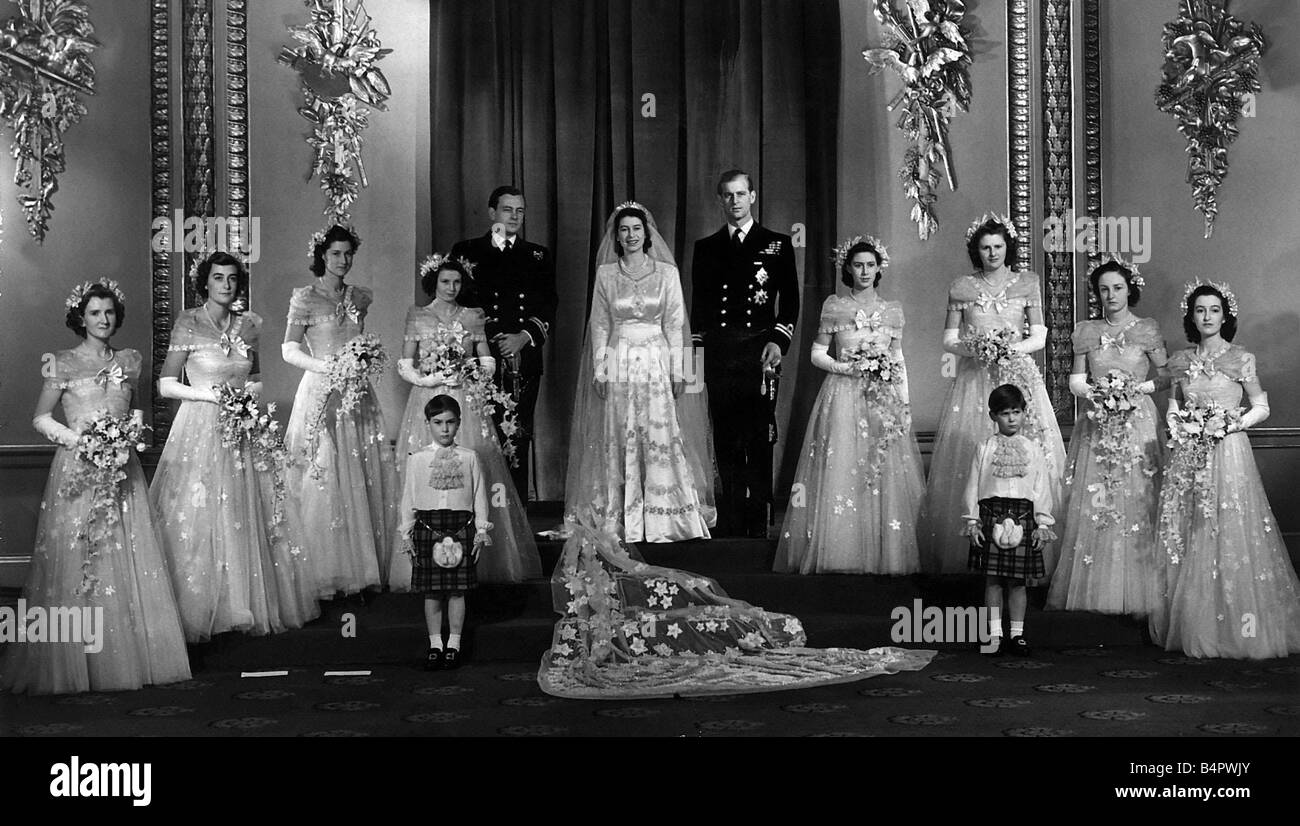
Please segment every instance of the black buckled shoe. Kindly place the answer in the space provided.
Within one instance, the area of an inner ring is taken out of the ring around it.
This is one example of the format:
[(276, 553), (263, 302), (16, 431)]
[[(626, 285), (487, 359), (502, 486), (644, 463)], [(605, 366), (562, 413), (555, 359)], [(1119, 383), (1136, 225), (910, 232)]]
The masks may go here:
[(442, 670), (444, 666), (444, 649), (429, 647), (424, 664), (424, 670), (429, 671), (433, 671)]
[(1030, 655), (1031, 649), (1027, 641), (1024, 636), (1011, 637), (1010, 644), (1011, 651), (1017, 656), (1026, 657)]
[(449, 670), (455, 669), (459, 667), (461, 663), (458, 649), (454, 648), (447, 648), (443, 656), (444, 667)]

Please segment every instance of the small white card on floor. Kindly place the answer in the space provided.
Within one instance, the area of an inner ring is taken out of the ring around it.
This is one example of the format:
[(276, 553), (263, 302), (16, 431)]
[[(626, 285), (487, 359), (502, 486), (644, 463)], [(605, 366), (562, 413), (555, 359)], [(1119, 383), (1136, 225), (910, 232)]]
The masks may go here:
[(371, 670), (359, 670), (357, 671), (326, 671), (323, 676), (371, 676)]
[(271, 677), (282, 676), (287, 676), (289, 672), (286, 670), (276, 670), (272, 671), (246, 672), (241, 672), (241, 678), (247, 678)]

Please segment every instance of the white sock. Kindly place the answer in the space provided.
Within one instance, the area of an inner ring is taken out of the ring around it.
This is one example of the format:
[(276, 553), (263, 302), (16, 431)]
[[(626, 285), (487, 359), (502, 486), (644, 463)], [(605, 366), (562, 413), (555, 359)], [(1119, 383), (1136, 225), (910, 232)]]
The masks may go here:
[(990, 637), (995, 637), (1000, 638), (1002, 635), (1002, 625), (999, 607), (992, 607), (988, 609), (989, 611), (989, 629)]
[(447, 646), (449, 648), (459, 650), (460, 646), (461, 635), (452, 633), (448, 635)]
[(1023, 635), (1024, 627), (1024, 622), (1010, 621), (1010, 637), (1019, 637)]
[(443, 647), (443, 643), (440, 635), (429, 635), (429, 639), (430, 647), (436, 649), (441, 650)]

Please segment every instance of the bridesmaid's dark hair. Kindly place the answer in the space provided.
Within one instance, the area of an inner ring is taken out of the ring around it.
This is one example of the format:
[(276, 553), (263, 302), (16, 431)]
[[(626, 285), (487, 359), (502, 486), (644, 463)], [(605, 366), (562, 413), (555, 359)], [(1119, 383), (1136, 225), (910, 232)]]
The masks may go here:
[(1212, 285), (1202, 285), (1197, 287), (1188, 295), (1185, 314), (1183, 320), (1183, 328), (1188, 341), (1195, 344), (1202, 340), (1193, 319), (1196, 299), (1202, 296), (1211, 295), (1218, 298), (1223, 309), (1224, 319), (1220, 334), (1225, 341), (1232, 342), (1237, 331), (1238, 321), (1236, 316), (1231, 313), (1228, 302), (1220, 291)]
[(236, 291), (237, 298), (246, 295), (248, 286), (248, 272), (243, 262), (238, 258), (224, 251), (216, 251), (198, 264), (193, 286), (197, 294), (205, 301), (208, 297), (208, 287), (207, 282), (213, 266), (227, 266), (232, 265), (237, 268), (238, 284)]
[(83, 321), (84, 310), (92, 298), (108, 298), (112, 300), (115, 313), (115, 321), (114, 334), (122, 326), (125, 316), (125, 307), (113, 289), (101, 283), (95, 283), (83, 294), (78, 305), (67, 309), (65, 320), (65, 325), (83, 339), (87, 336)]
[(994, 219), (989, 219), (980, 225), (970, 237), (966, 243), (969, 259), (973, 267), (978, 270), (983, 268), (979, 250), (979, 245), (983, 237), (992, 234), (1001, 235), (1006, 245), (1006, 252), (1005, 263), (1009, 268), (1014, 267), (1018, 260), (1018, 242), (1001, 222)]
[(461, 417), (461, 408), (456, 399), (448, 395), (440, 394), (431, 398), (426, 404), (424, 408), (424, 413), (426, 420), (431, 419), (435, 416), (445, 412), (451, 412), (459, 420)]
[(1133, 283), (1133, 274), (1128, 268), (1117, 262), (1111, 261), (1095, 269), (1089, 276), (1091, 292), (1100, 304), (1099, 285), (1099, 280), (1102, 275), (1108, 272), (1114, 272), (1120, 274), (1124, 279), (1128, 287), (1129, 294), (1128, 299), (1128, 306), (1133, 307), (1139, 302), (1141, 294), (1141, 288)]
[(471, 279), (469, 272), (459, 261), (449, 259), (444, 261), (434, 270), (425, 274), (421, 279), (421, 288), (428, 297), (434, 297), (439, 273), (443, 271), (453, 271), (459, 274), (461, 278), (461, 295), (465, 291)]
[[(855, 284), (851, 268), (852, 261), (859, 254), (863, 252), (871, 252), (875, 258), (877, 265), (881, 265), (881, 257), (879, 252), (871, 243), (864, 241), (860, 241), (849, 248), (845, 255), (841, 268), (840, 280), (845, 285), (851, 287)], [(883, 274), (883, 268), (879, 268), (873, 282), (873, 288), (877, 286)]]
[(1026, 406), (1026, 401), (1020, 388), (1013, 384), (1003, 384), (994, 389), (990, 394), (988, 401), (990, 413), (994, 415), (1009, 409), (1017, 409), (1024, 410)]
[(324, 239), (313, 247), (313, 258), (310, 270), (319, 279), (325, 272), (325, 266), (323, 258), (324, 253), (334, 243), (338, 241), (346, 241), (350, 243), (353, 254), (360, 248), (360, 238), (348, 228), (337, 224), (330, 227), (325, 234)]
[(624, 252), (618, 240), (618, 225), (624, 217), (635, 217), (641, 221), (645, 235), (642, 251), (649, 252), (652, 247), (652, 243), (649, 233), (648, 219), (641, 209), (634, 207), (625, 207), (618, 210), (614, 217), (613, 226), (614, 241), (616, 254), (621, 257)]

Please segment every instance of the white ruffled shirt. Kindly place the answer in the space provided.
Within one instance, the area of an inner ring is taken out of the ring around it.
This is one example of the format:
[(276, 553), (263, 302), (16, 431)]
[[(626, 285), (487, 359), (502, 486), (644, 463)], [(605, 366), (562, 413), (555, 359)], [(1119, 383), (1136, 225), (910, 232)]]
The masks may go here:
[(963, 500), (964, 506), (963, 519), (979, 521), (978, 501), (992, 497), (1025, 499), (1034, 503), (1035, 523), (1044, 527), (1055, 524), (1051, 489), (1045, 456), (1040, 445), (1020, 433), (1010, 437), (994, 434), (978, 445), (970, 468)]
[[(453, 444), (447, 449), (435, 443), (409, 455), (406, 467), (406, 476), (399, 508), (399, 536), (407, 536), (415, 525), (415, 510), (456, 510), (474, 512), (477, 531), (491, 530), (486, 486), (478, 456), (473, 450)], [(460, 468), (461, 481), (458, 487), (434, 487), (434, 472), (436, 468), (442, 477), (446, 467), (435, 467), (435, 463), (445, 464), (447, 457), (438, 455), (445, 450), (453, 451)]]

